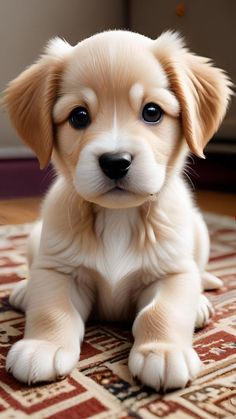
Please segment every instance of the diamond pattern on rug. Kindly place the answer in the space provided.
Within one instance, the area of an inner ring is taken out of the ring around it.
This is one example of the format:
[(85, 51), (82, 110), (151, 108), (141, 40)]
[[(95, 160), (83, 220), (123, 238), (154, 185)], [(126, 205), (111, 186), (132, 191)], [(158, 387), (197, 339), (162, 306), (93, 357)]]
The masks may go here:
[(208, 214), (206, 218), (211, 236), (211, 256), (208, 269), (224, 281), (224, 286), (219, 290), (206, 293), (216, 308), (216, 314), (208, 326), (195, 334), (194, 345), (203, 363), (204, 367), (199, 377), (185, 389), (164, 394), (158, 394), (150, 388), (142, 387), (131, 378), (127, 365), (128, 354), (132, 344), (131, 328), (123, 325), (94, 324), (88, 325), (82, 350), (80, 362), (70, 376), (63, 380), (55, 383), (36, 385), (29, 387), (18, 382), (5, 371), (5, 359), (10, 346), (22, 336), (24, 328), (24, 314), (12, 309), (8, 302), (9, 293), (14, 284), (27, 276), (26, 253), (26, 243), (27, 237), (32, 228), (31, 224), (0, 227), (0, 419), (43, 418), (59, 419), (68, 418), (72, 419), (95, 418), (120, 419), (143, 418), (151, 419), (160, 418), (178, 419), (201, 418), (214, 418), (228, 419), (236, 417), (236, 257), (236, 224), (234, 219)]

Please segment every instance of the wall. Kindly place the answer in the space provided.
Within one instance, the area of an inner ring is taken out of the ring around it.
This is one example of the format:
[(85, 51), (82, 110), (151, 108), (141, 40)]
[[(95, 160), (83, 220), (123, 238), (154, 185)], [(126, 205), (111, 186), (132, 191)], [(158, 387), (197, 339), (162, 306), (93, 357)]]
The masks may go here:
[[(0, 75), (0, 92), (4, 89), (9, 81), (19, 74), (23, 69), (37, 59), (47, 41), (54, 36), (60, 36), (64, 38), (73, 45), (82, 39), (96, 32), (112, 28), (124, 28), (126, 23), (125, 18), (125, 9), (126, 1), (119, 0), (15, 0), (0, 1), (0, 54), (1, 58)], [(13, 157), (24, 157), (30, 154), (29, 150), (19, 141), (8, 120), (7, 116), (1, 111), (0, 118), (0, 158)]]

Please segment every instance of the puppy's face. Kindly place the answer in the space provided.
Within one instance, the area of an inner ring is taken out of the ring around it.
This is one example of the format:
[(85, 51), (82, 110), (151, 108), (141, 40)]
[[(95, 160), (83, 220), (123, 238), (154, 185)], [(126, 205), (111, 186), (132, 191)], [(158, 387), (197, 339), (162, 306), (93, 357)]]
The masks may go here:
[(60, 40), (55, 40), (50, 43), (45, 56), (37, 63), (11, 83), (6, 94), (6, 102), (13, 122), (21, 136), (37, 154), (42, 166), (46, 164), (54, 147), (54, 161), (57, 167), (73, 183), (78, 194), (86, 200), (108, 208), (121, 208), (137, 206), (156, 196), (173, 170), (178, 170), (187, 143), (195, 154), (202, 155), (203, 148), (217, 128), (225, 112), (230, 92), (228, 80), (220, 70), (211, 66), (206, 59), (190, 54), (176, 35), (169, 33), (164, 34), (155, 41), (137, 34), (121, 31), (116, 31), (96, 35), (72, 47)]
[(136, 206), (153, 197), (160, 191), (168, 171), (168, 164), (180, 141), (181, 128), (179, 118), (180, 106), (174, 94), (170, 89), (167, 76), (151, 50), (151, 45), (142, 38), (133, 37), (125, 39), (120, 36), (109, 36), (103, 34), (77, 45), (72, 52), (65, 69), (60, 89), (60, 96), (53, 107), (53, 117), (57, 132), (57, 145), (55, 153), (55, 161), (60, 163), (70, 175), (77, 191), (84, 199), (106, 207), (118, 208)]

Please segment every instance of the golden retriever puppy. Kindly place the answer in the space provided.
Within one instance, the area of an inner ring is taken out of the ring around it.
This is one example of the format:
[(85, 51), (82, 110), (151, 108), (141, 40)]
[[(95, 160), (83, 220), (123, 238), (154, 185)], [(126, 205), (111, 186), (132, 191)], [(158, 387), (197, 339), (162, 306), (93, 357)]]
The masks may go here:
[(204, 147), (217, 129), (225, 114), (231, 91), (229, 80), (222, 70), (214, 67), (208, 59), (191, 54), (177, 34), (168, 31), (155, 40), (128, 31), (110, 31), (92, 36), (73, 47), (57, 38), (50, 42), (43, 56), (10, 84), (6, 92), (5, 100), (12, 122), (20, 136), (37, 155), (43, 169), (51, 159), (59, 175), (45, 199), (42, 211), (42, 223), (37, 224), (32, 234), (29, 246), (30, 280), (20, 282), (10, 297), (11, 304), (27, 312), (24, 338), (12, 346), (7, 358), (6, 367), (20, 381), (30, 383), (55, 380), (70, 373), (78, 362), (87, 318), (92, 311), (101, 320), (118, 321), (133, 321), (134, 342), (128, 361), (131, 374), (143, 383), (157, 390), (183, 387), (200, 372), (201, 362), (192, 345), (194, 328), (206, 325), (212, 313), (211, 303), (200, 293), (207, 288), (217, 288), (222, 282), (205, 271), (209, 250), (207, 229), (200, 214), (192, 201), (191, 195), (182, 177), (183, 166), (189, 150), (202, 158)]

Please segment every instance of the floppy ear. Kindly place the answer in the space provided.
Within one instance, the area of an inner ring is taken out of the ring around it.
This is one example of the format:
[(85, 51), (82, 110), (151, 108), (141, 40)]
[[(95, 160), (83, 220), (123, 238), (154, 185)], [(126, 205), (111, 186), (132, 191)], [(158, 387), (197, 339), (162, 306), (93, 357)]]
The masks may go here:
[(53, 138), (54, 132), (52, 117), (52, 107), (55, 102), (58, 90), (60, 78), (62, 70), (62, 61), (53, 57), (45, 55), (38, 62), (27, 69), (11, 82), (5, 92), (4, 102), (9, 113), (12, 123), (22, 140), (34, 151), (38, 158), (40, 163), (40, 167), (43, 168), (48, 164), (50, 159), (53, 145)]
[(224, 71), (213, 66), (210, 60), (206, 58), (197, 56), (189, 52), (185, 47), (182, 40), (176, 33), (170, 32), (166, 32), (159, 37), (155, 42), (155, 54), (163, 66), (168, 76), (171, 88), (174, 92), (180, 103), (182, 124), (184, 136), (192, 152), (200, 157), (204, 157), (203, 150), (205, 146), (217, 130), (225, 115), (230, 97), (232, 93), (230, 88), (232, 85)]

